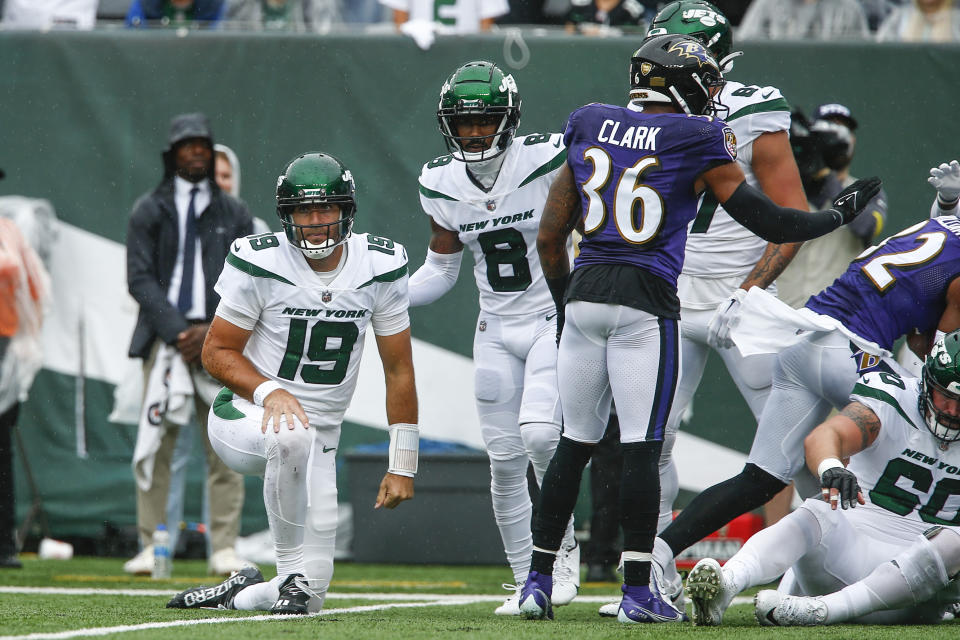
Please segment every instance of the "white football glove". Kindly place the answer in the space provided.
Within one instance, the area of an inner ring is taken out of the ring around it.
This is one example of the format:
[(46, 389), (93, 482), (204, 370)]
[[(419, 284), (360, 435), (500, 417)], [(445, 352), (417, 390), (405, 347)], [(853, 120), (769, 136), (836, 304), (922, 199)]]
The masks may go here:
[(930, 169), (930, 176), (927, 181), (937, 190), (940, 200), (946, 202), (952, 202), (956, 200), (960, 197), (960, 162), (953, 160), (949, 164), (943, 163), (938, 166)]
[(719, 305), (709, 324), (707, 332), (707, 343), (715, 349), (725, 349), (732, 348), (734, 344), (730, 337), (730, 332), (740, 321), (740, 309), (741, 303), (747, 293), (745, 289), (739, 288), (732, 293), (730, 297)]

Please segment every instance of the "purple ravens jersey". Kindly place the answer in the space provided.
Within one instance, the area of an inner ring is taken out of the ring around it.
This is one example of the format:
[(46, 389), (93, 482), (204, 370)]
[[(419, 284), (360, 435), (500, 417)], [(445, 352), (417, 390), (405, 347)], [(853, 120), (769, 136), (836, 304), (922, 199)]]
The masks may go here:
[(916, 224), (861, 253), (834, 283), (808, 300), (806, 307), (817, 313), (837, 318), (852, 332), (888, 350), (900, 336), (915, 328), (922, 332), (936, 328), (945, 309), (946, 293), (949, 283), (960, 274), (960, 220), (955, 216), (945, 216)]
[(698, 198), (693, 185), (700, 175), (711, 168), (735, 161), (736, 141), (732, 130), (723, 122), (712, 117), (681, 114), (650, 114), (624, 107), (602, 104), (589, 104), (570, 115), (564, 138), (568, 151), (567, 160), (581, 194), (584, 235), (574, 269), (597, 264), (631, 265), (660, 277), (675, 288), (682, 267), (688, 223), (695, 218)]

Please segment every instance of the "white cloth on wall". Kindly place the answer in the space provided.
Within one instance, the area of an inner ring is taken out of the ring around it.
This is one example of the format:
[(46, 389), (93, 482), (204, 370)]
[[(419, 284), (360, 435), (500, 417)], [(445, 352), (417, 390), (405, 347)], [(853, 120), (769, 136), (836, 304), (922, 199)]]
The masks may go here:
[(64, 28), (89, 30), (95, 27), (98, 0), (4, 0), (3, 6), (2, 23), (3, 28), (34, 30), (44, 30), (56, 28)]

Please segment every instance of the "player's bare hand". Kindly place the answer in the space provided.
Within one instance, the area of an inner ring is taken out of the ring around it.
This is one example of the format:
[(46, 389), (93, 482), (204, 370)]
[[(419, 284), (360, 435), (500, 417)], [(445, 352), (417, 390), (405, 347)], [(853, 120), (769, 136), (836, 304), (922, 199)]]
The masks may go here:
[(865, 505), (865, 500), (861, 491), (855, 474), (842, 467), (833, 467), (824, 471), (821, 476), (822, 498), (830, 504), (832, 510), (836, 510), (839, 506), (843, 509), (854, 508), (858, 504)]
[(387, 472), (381, 482), (376, 502), (373, 508), (385, 507), (389, 509), (395, 508), (400, 502), (414, 498), (414, 478), (388, 473)]
[(203, 345), (207, 332), (209, 328), (209, 324), (194, 324), (178, 334), (177, 339), (177, 348), (180, 353), (183, 360), (188, 364), (200, 364), (200, 358)]
[(281, 430), (281, 420), (285, 420), (287, 428), (291, 430), (296, 427), (295, 417), (305, 428), (309, 428), (308, 418), (298, 400), (286, 390), (281, 388), (273, 391), (264, 398), (264, 411), (261, 429), (264, 434), (271, 425), (275, 434)]

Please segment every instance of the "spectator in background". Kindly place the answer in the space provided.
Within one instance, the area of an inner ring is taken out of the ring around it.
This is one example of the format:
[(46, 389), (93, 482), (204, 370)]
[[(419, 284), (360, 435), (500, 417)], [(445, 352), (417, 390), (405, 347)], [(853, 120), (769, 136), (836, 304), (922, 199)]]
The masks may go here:
[(17, 556), (17, 542), (15, 538), (15, 501), (11, 434), (17, 423), (19, 409), (42, 362), (40, 335), (44, 299), (49, 289), (49, 277), (38, 255), (28, 243), (15, 223), (7, 218), (0, 218), (0, 568), (22, 568)]
[(960, 10), (954, 7), (952, 0), (915, 0), (895, 9), (881, 24), (876, 37), (880, 41), (931, 42), (953, 42), (960, 41)]
[[(214, 177), (221, 190), (240, 200), (241, 169), (239, 160), (234, 151), (226, 145), (218, 143), (214, 145), (215, 164)], [(259, 234), (272, 232), (269, 226), (262, 218), (253, 216), (253, 232)]]
[(202, 113), (177, 115), (171, 122), (167, 150), (163, 153), (164, 175), (160, 184), (135, 202), (127, 233), (127, 277), (130, 294), (141, 305), (129, 352), (130, 357), (143, 359), (146, 378), (145, 408), (138, 435), (135, 457), (138, 529), (143, 550), (123, 566), (126, 573), (149, 573), (153, 563), (152, 533), (163, 520), (169, 492), (171, 457), (180, 427), (189, 417), (176, 422), (171, 415), (174, 385), (179, 369), (188, 380), (178, 393), (191, 399), (204, 435), (207, 466), (207, 486), (210, 498), (211, 573), (226, 574), (246, 566), (234, 553), (243, 498), (243, 477), (227, 467), (211, 448), (206, 429), (210, 401), (220, 388), (200, 366), (200, 351), (219, 298), (213, 288), (233, 240), (252, 233), (252, 221), (246, 206), (220, 189), (209, 177), (214, 174), (213, 139), (207, 119)]
[(224, 10), (224, 0), (133, 0), (126, 16), (125, 25), (132, 27), (151, 26), (151, 22), (163, 27), (198, 26), (212, 27), (219, 23), (223, 16)]
[(844, 39), (865, 38), (869, 35), (865, 13), (857, 0), (753, 0), (744, 17), (737, 35), (741, 39)]
[(399, 31), (408, 22), (423, 22), (436, 24), (438, 32), (445, 33), (467, 34), (490, 30), (496, 18), (509, 12), (508, 0), (456, 0), (449, 2), (438, 0), (379, 0), (382, 4), (392, 10), (393, 21)]
[[(882, 189), (856, 220), (821, 237), (806, 242), (778, 280), (779, 298), (796, 308), (802, 307), (809, 297), (820, 292), (844, 272), (851, 261), (873, 242), (882, 233), (887, 214), (887, 195)], [(821, 104), (816, 110), (810, 132), (814, 158), (798, 157), (805, 190), (812, 206), (832, 200), (838, 192), (856, 180), (848, 173), (853, 157), (856, 139), (854, 133), (858, 124), (847, 107), (840, 103)]]
[(8, 29), (43, 30), (52, 29), (93, 29), (95, 25), (98, 0), (0, 0), (3, 10), (1, 23), (3, 28)]
[(324, 33), (329, 32), (332, 25), (340, 21), (337, 0), (227, 0), (225, 18), (233, 26), (247, 29), (302, 32), (308, 31)]
[(600, 35), (619, 35), (623, 33), (638, 33), (646, 31), (644, 17), (648, 8), (637, 0), (572, 0), (570, 9), (567, 14), (565, 28), (568, 33), (578, 32), (585, 35), (595, 36)]

